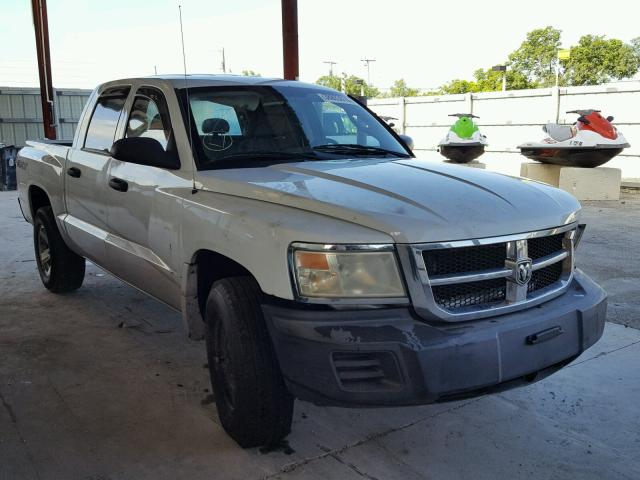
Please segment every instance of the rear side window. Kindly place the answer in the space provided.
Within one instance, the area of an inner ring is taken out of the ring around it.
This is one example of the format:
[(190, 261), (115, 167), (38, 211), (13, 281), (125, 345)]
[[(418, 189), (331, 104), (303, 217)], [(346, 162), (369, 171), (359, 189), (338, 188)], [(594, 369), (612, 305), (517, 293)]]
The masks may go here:
[(126, 100), (129, 93), (129, 87), (120, 87), (106, 91), (99, 97), (90, 120), (85, 139), (84, 148), (108, 152), (113, 144), (117, 126)]

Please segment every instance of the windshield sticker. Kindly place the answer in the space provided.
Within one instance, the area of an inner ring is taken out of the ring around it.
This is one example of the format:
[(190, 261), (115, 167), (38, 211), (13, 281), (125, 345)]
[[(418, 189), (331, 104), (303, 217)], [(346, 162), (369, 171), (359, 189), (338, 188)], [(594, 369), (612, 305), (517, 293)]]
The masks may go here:
[(338, 103), (349, 104), (353, 103), (347, 96), (339, 94), (323, 93), (319, 93), (318, 95), (322, 100), (327, 102)]

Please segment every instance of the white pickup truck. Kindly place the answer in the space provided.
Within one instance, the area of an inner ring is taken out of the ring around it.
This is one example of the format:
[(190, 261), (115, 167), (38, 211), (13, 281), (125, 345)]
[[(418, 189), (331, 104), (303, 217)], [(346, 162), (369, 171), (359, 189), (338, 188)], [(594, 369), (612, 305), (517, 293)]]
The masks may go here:
[(86, 105), (71, 146), (34, 141), (21, 150), (17, 163), (20, 204), (26, 219), (33, 224), (36, 261), (43, 284), (54, 293), (69, 292), (82, 286), (86, 257), (115, 276), (182, 312), (186, 331), (192, 339), (206, 339), (212, 384), (222, 426), (243, 447), (277, 443), (290, 432), (294, 397), (332, 406), (397, 406), (445, 401), (510, 388), (538, 380), (572, 361), (602, 336), (606, 310), (606, 293), (575, 267), (574, 254), (582, 232), (579, 203), (565, 192), (540, 183), (413, 157), (408, 138), (401, 138), (364, 106), (339, 92), (314, 85), (274, 79), (227, 76), (164, 76), (118, 80), (98, 86)]

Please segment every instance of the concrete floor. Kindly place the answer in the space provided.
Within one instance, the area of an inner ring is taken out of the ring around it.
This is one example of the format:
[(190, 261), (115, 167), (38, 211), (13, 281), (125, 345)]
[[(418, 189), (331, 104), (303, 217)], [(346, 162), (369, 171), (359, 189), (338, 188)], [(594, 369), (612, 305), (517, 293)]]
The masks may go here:
[[(67, 296), (54, 296), (41, 287), (33, 258), (30, 226), (21, 218), (13, 191), (0, 194), (0, 479), (62, 479), (66, 480), (167, 479), (348, 479), (497, 478), (522, 479), (640, 479), (640, 368), (640, 330), (609, 322), (602, 340), (570, 366), (541, 382), (515, 391), (453, 403), (413, 408), (356, 410), (317, 407), (297, 401), (289, 450), (266, 452), (239, 449), (219, 425), (209, 389), (203, 344), (185, 340), (176, 314), (90, 265), (83, 289)], [(585, 216), (589, 226), (578, 254), (578, 263), (606, 287), (611, 297), (610, 321), (640, 327), (640, 306), (638, 302), (640, 195), (627, 195), (619, 202), (586, 203)]]

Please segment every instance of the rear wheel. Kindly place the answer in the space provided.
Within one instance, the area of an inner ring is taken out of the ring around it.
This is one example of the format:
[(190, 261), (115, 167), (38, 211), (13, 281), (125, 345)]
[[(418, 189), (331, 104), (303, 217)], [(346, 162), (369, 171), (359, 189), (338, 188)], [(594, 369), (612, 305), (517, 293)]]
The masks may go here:
[(82, 284), (85, 272), (85, 259), (69, 249), (62, 238), (55, 222), (55, 218), (50, 206), (42, 207), (36, 212), (34, 220), (34, 247), (37, 266), (42, 282), (47, 289), (55, 293), (64, 293), (78, 289)]
[(210, 374), (220, 421), (227, 432), (240, 446), (245, 448), (276, 444), (290, 433), (294, 400), (285, 385), (260, 306), (261, 291), (255, 280), (249, 277), (234, 277), (215, 282), (210, 290), (206, 307), (206, 342)]

